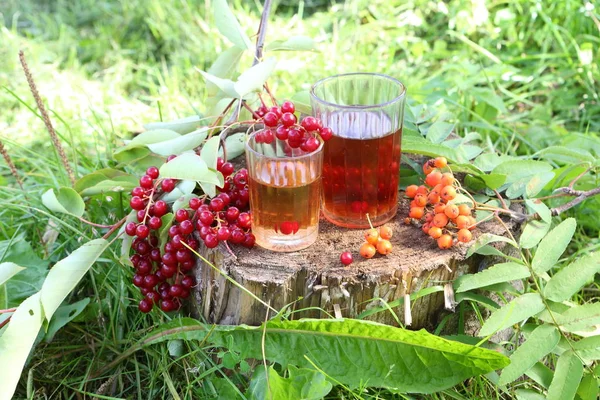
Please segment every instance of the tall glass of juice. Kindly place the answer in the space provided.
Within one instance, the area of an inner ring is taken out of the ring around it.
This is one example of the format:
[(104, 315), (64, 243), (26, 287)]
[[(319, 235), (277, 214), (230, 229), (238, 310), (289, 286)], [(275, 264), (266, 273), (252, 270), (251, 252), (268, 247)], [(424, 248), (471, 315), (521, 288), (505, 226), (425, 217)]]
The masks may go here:
[(252, 231), (255, 236), (257, 244), (266, 249), (285, 252), (296, 251), (307, 247), (314, 243), (317, 239), (321, 199), (321, 182), (323, 147), (322, 140), (316, 150), (307, 153), (298, 149), (291, 149), (284, 141), (276, 140), (266, 143), (260, 139), (260, 131), (252, 134), (246, 144), (246, 157), (249, 176), (250, 204), (252, 216)]
[(325, 218), (336, 225), (351, 228), (365, 228), (369, 226), (367, 213), (373, 225), (381, 225), (395, 216), (398, 206), (398, 192), (401, 143), (406, 88), (401, 82), (389, 76), (371, 73), (352, 73), (329, 77), (321, 80), (314, 84), (311, 90), (311, 103), (314, 116), (321, 119), (323, 126), (331, 128), (334, 134), (333, 138), (324, 144), (322, 180), (323, 194), (323, 213)]

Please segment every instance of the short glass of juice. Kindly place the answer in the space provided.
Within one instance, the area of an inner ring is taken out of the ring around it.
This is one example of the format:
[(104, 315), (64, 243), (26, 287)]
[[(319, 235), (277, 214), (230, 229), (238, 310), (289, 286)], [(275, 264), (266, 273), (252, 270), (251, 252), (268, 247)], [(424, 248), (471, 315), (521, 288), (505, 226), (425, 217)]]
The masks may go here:
[(350, 228), (369, 228), (367, 213), (374, 226), (383, 224), (395, 216), (398, 206), (398, 191), (402, 133), (406, 88), (401, 82), (389, 76), (372, 73), (352, 73), (329, 77), (321, 80), (314, 84), (311, 90), (311, 102), (313, 115), (321, 120), (323, 125), (332, 129), (333, 137), (324, 144), (322, 181), (323, 193), (323, 214), (326, 219), (337, 225)]
[(268, 143), (261, 139), (261, 130), (250, 135), (245, 150), (249, 177), (250, 205), (252, 216), (252, 231), (259, 246), (273, 251), (288, 252), (304, 249), (315, 242), (318, 234), (321, 198), (321, 180), (323, 149), (323, 142), (319, 139), (318, 149), (308, 153), (298, 148), (291, 149), (285, 141), (273, 140)]

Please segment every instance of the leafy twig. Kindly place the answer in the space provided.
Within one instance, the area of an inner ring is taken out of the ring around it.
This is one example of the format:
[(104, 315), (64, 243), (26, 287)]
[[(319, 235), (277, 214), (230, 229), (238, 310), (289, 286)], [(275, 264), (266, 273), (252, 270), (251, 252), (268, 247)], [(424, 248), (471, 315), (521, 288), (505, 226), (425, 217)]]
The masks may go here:
[(73, 186), (75, 183), (75, 177), (65, 152), (54, 129), (47, 111), (43, 103), (34, 80), (25, 59), (24, 52), (21, 50), (19, 54), (20, 61), (31, 91), (40, 112), (45, 125), (49, 133), (54, 146), (58, 153), (64, 167)]
[(600, 194), (600, 187), (593, 189), (587, 191), (575, 190), (569, 187), (564, 187), (556, 190), (562, 192), (566, 196), (577, 196), (570, 201), (566, 203), (551, 209), (551, 215), (556, 216), (579, 204), (587, 199), (596, 195)]

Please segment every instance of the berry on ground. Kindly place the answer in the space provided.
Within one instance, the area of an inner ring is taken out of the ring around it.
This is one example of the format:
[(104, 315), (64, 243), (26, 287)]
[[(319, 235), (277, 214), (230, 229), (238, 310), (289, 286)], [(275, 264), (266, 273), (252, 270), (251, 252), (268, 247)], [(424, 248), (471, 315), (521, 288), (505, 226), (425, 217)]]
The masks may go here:
[(352, 253), (347, 251), (342, 253), (341, 252), (340, 259), (341, 263), (347, 266), (348, 265), (350, 265), (353, 261)]

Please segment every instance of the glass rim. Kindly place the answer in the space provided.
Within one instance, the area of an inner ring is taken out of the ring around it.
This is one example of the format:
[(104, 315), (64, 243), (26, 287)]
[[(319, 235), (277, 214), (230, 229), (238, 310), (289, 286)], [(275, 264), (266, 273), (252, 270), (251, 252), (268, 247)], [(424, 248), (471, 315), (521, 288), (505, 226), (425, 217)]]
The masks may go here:
[[(316, 137), (319, 142), (319, 147), (312, 152), (301, 155), (295, 156), (289, 156), (275, 157), (263, 154), (257, 151), (250, 147), (249, 143), (255, 136), (255, 135), (262, 130), (257, 130), (250, 134), (248, 138), (245, 142), (245, 150), (250, 152), (259, 157), (264, 158), (275, 160), (301, 160), (309, 158), (323, 151), (324, 145), (324, 140), (317, 133)], [(280, 140), (275, 138), (274, 140)]]
[[(360, 110), (385, 107), (401, 100), (406, 96), (406, 86), (401, 82), (399, 80), (388, 75), (378, 73), (356, 72), (349, 73), (339, 74), (320, 79), (311, 86), (310, 92), (311, 98), (320, 103), (338, 108), (347, 109), (360, 109)], [(347, 77), (349, 76), (373, 76), (387, 80), (396, 84), (401, 88), (400, 94), (389, 101), (370, 105), (344, 105), (335, 103), (322, 99), (315, 93), (315, 89), (329, 81), (343, 77)]]

